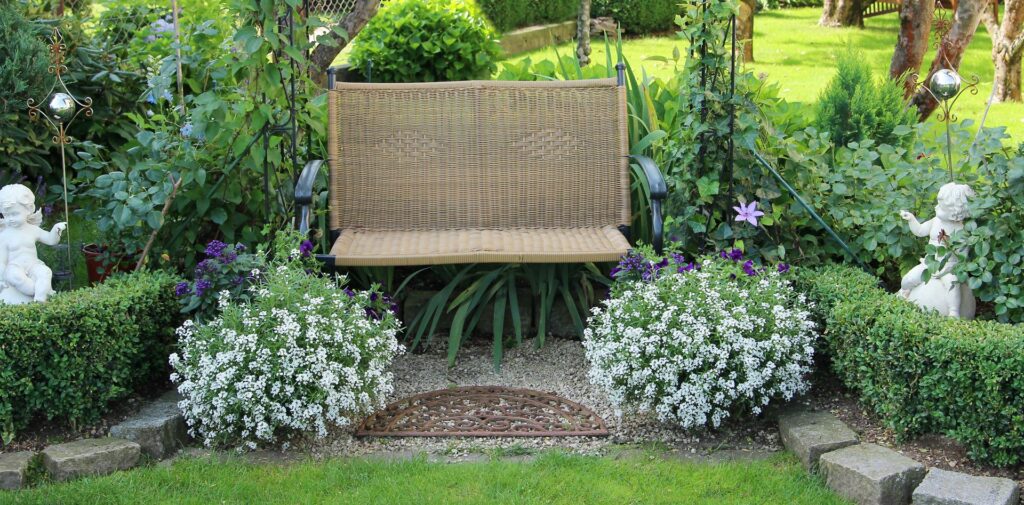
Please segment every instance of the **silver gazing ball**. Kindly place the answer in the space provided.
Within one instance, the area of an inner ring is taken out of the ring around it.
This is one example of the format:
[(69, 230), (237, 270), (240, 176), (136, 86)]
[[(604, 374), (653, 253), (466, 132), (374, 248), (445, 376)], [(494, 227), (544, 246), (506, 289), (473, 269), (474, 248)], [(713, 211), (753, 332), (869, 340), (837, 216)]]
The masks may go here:
[(948, 69), (942, 69), (933, 74), (929, 84), (930, 91), (940, 100), (947, 100), (957, 95), (961, 87), (961, 77), (955, 71)]
[(76, 104), (72, 97), (65, 93), (55, 93), (49, 102), (48, 106), (51, 116), (56, 120), (60, 122), (68, 122), (73, 118), (76, 110)]

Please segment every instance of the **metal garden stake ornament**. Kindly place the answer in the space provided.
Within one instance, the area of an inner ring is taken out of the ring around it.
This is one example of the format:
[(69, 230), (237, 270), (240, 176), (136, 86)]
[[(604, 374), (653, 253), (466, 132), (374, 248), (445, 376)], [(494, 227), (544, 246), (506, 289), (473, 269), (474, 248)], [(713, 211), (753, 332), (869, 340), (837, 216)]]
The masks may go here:
[[(72, 140), (67, 134), (69, 127), (81, 113), (90, 118), (93, 114), (91, 97), (79, 100), (72, 94), (64, 82), (62, 76), (68, 70), (64, 60), (67, 49), (58, 27), (54, 27), (51, 37), (50, 52), (51, 64), (47, 70), (54, 75), (54, 80), (46, 96), (38, 102), (30, 97), (27, 101), (29, 118), (33, 120), (44, 119), (48, 125), (57, 132), (52, 141), (60, 147), (65, 222), (69, 217), (65, 146)], [(58, 269), (70, 277), (71, 251), (71, 233), (69, 228), (64, 235), (67, 239), (67, 267)]]
[(950, 128), (950, 123), (959, 120), (952, 112), (953, 105), (966, 90), (975, 96), (978, 92), (978, 85), (980, 81), (979, 76), (973, 76), (964, 87), (962, 77), (955, 71), (950, 69), (941, 69), (933, 74), (929, 82), (920, 86), (926, 91), (938, 102), (941, 108), (937, 120), (945, 124), (946, 138), (946, 159), (951, 181), (955, 180), (952, 159), (952, 142)]

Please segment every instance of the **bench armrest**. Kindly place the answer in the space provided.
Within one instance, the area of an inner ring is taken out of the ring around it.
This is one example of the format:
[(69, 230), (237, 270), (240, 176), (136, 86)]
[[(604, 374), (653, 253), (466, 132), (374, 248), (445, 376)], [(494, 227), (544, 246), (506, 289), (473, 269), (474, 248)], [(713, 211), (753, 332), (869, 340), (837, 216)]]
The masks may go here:
[(297, 208), (296, 225), (301, 234), (306, 234), (309, 232), (309, 224), (311, 212), (310, 207), (313, 201), (313, 186), (324, 160), (314, 160), (307, 163), (301, 173), (296, 184), (295, 193), (295, 201)]
[(630, 155), (629, 157), (641, 167), (647, 179), (650, 191), (652, 218), (652, 243), (657, 254), (662, 254), (663, 250), (663, 239), (664, 227), (662, 213), (662, 200), (667, 197), (667, 184), (660, 170), (652, 159), (646, 156), (638, 155)]

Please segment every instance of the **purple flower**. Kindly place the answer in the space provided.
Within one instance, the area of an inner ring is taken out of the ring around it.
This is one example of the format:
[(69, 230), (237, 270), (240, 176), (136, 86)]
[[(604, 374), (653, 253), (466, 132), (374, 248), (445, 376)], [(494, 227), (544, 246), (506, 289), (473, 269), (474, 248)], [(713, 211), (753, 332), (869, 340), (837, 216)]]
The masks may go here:
[(195, 295), (201, 297), (208, 289), (212, 288), (212, 284), (209, 280), (203, 279), (199, 279), (201, 280), (196, 281), (195, 291)]
[(756, 227), (758, 224), (757, 218), (763, 216), (763, 212), (756, 209), (758, 202), (753, 200), (749, 205), (745, 205), (741, 202), (739, 202), (739, 207), (732, 207), (738, 214), (734, 221), (745, 221)]
[(666, 257), (659, 261), (658, 263), (653, 265), (653, 270), (658, 271), (668, 266), (669, 264), (669, 259)]
[(370, 296), (370, 301), (372, 302), (376, 302), (379, 296), (378, 295), (376, 292), (372, 292)]
[(237, 278), (232, 281), (234, 285), (239, 286), (243, 284), (247, 277), (247, 276), (243, 275), (239, 275)]
[(343, 290), (343, 291), (347, 296), (351, 298), (355, 296), (355, 292), (350, 288), (346, 286)]
[(205, 250), (205, 254), (209, 257), (219, 257), (224, 250), (228, 245), (218, 240), (214, 240), (209, 242)]
[(678, 267), (677, 272), (682, 273), (689, 272), (695, 270), (699, 270), (699, 265), (693, 262), (689, 262)]
[(54, 206), (51, 204), (45, 204), (43, 207), (43, 215), (45, 216), (49, 216), (53, 214), (54, 210)]
[(213, 259), (206, 259), (197, 264), (195, 271), (195, 276), (198, 278), (205, 276), (205, 274), (215, 272), (219, 270), (216, 263)]
[(381, 320), (382, 316), (375, 310), (369, 307), (364, 307), (364, 310), (366, 314), (366, 316), (372, 319), (377, 320)]
[(790, 265), (786, 263), (781, 263), (777, 265), (778, 272), (782, 274), (788, 273), (790, 269)]
[(235, 245), (235, 251), (238, 253), (244, 252), (246, 250), (246, 246), (240, 243), (239, 243)]
[(743, 265), (743, 269), (745, 273), (749, 276), (756, 276), (758, 273), (756, 269), (754, 268), (754, 264), (752, 260), (747, 260)]
[(182, 297), (191, 294), (191, 290), (188, 282), (181, 282), (175, 285), (175, 296)]
[(300, 245), (299, 250), (302, 257), (307, 258), (311, 255), (314, 247), (312, 242), (308, 240), (304, 240)]
[(676, 253), (672, 253), (671, 255), (673, 262), (677, 265), (685, 264), (686, 262), (685, 258), (682, 254)]
[(722, 250), (718, 255), (723, 259), (728, 259), (734, 262), (736, 262), (743, 259), (743, 251), (737, 248), (733, 249), (729, 251)]
[(220, 262), (226, 265), (234, 262), (237, 258), (237, 254), (231, 251), (227, 251), (222, 254), (220, 258)]

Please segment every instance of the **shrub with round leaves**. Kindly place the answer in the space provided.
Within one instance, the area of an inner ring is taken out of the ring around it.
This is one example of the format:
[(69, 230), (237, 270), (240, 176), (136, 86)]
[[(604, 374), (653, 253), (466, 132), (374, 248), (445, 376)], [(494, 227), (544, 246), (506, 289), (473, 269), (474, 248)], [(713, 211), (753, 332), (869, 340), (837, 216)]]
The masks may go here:
[(656, 415), (659, 420), (688, 428), (719, 425), (728, 417), (748, 413), (756, 415), (774, 398), (789, 399), (808, 388), (804, 377), (810, 369), (816, 335), (806, 299), (784, 279), (789, 266), (762, 268), (743, 260), (741, 251), (689, 261), (678, 255), (651, 261), (635, 254), (624, 259), (616, 271), (611, 297), (592, 311), (584, 337), (590, 380), (605, 390), (616, 407)]
[(206, 446), (237, 446), (251, 449), (279, 442), (297, 434), (312, 433), (319, 438), (326, 436), (330, 427), (350, 425), (355, 419), (383, 406), (384, 400), (393, 389), (389, 367), (394, 357), (404, 350), (395, 338), (400, 326), (385, 297), (375, 291), (352, 291), (329, 279), (306, 273), (307, 262), (296, 260), (269, 266), (268, 272), (257, 272), (266, 282), (252, 286), (248, 303), (234, 303), (226, 290), (220, 302), (220, 315), (204, 325), (188, 321), (178, 329), (180, 352), (171, 356), (172, 377), (184, 399), (180, 404), (191, 435), (203, 439)]
[(500, 54), (495, 32), (473, 0), (393, 0), (382, 7), (355, 39), (349, 61), (360, 74), (367, 76), (372, 61), (372, 81), (377, 82), (419, 82), (452, 81), (486, 78), (497, 69), (495, 62)]

